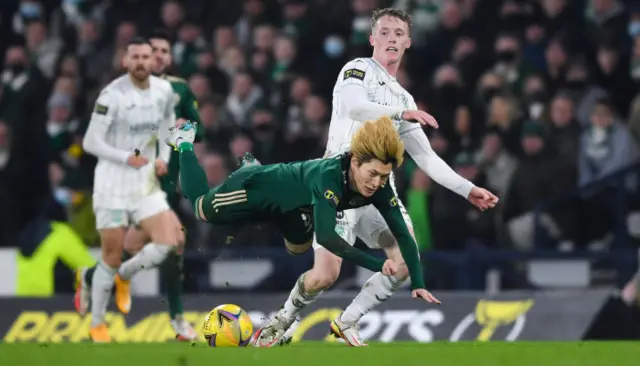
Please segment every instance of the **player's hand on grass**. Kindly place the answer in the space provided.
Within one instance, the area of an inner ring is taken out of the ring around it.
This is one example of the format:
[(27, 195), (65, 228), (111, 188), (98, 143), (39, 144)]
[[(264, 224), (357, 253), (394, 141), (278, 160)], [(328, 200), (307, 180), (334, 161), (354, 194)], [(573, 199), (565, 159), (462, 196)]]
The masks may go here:
[(127, 160), (126, 164), (136, 169), (138, 169), (142, 167), (148, 163), (149, 162), (147, 158), (141, 155), (139, 151), (137, 149)]
[(425, 289), (416, 289), (411, 292), (412, 298), (421, 298), (425, 300), (430, 303), (441, 304), (440, 300), (439, 300), (433, 295), (428, 291)]
[(476, 207), (482, 211), (495, 207), (499, 200), (497, 196), (485, 189), (484, 188), (474, 187), (471, 191), (468, 197), (468, 201)]
[(166, 175), (168, 173), (168, 169), (167, 165), (164, 161), (160, 159), (156, 159), (155, 162), (155, 167), (156, 175), (159, 177)]
[(393, 261), (391, 259), (387, 259), (384, 263), (382, 269), (382, 274), (387, 276), (391, 275), (395, 275), (398, 269), (398, 265)]
[(423, 111), (419, 110), (407, 110), (402, 113), (401, 118), (407, 121), (420, 123), (422, 125), (427, 125), (434, 128), (438, 128), (439, 126), (435, 118), (429, 114)]

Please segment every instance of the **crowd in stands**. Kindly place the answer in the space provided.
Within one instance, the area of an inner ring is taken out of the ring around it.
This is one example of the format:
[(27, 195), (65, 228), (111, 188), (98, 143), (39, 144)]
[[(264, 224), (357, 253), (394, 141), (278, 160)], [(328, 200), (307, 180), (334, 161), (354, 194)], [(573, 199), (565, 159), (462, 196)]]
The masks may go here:
[[(371, 13), (376, 8), (394, 6), (412, 14), (412, 43), (396, 79), (413, 94), (420, 108), (437, 117), (440, 129), (424, 128), (434, 149), (463, 176), (495, 192), (502, 200), (497, 210), (481, 213), (453, 193), (435, 184), (409, 160), (396, 174), (400, 195), (413, 219), (420, 247), (462, 251), (470, 237), (490, 246), (510, 246), (525, 250), (532, 248), (533, 210), (536, 204), (601, 179), (638, 161), (640, 137), (640, 6), (636, 1), (608, 0), (243, 0), (5, 0), (0, 3), (0, 71), (0, 246), (16, 246), (22, 229), (37, 216), (68, 221), (89, 246), (97, 243), (91, 204), (94, 159), (82, 152), (81, 143), (98, 91), (123, 71), (121, 62), (127, 41), (161, 26), (174, 37), (172, 74), (186, 80), (197, 98), (206, 138), (196, 151), (212, 185), (219, 184), (236, 165), (236, 158), (250, 150), (264, 164), (322, 157), (331, 115), (331, 92), (342, 65), (353, 58), (372, 56), (368, 40)], [(609, 189), (543, 214), (543, 228), (565, 248), (605, 246), (612, 227)], [(187, 205), (181, 215), (189, 229), (189, 245), (202, 249), (225, 242), (221, 229), (192, 222)], [(277, 233), (265, 225), (238, 232), (235, 241), (247, 244), (279, 244)]]

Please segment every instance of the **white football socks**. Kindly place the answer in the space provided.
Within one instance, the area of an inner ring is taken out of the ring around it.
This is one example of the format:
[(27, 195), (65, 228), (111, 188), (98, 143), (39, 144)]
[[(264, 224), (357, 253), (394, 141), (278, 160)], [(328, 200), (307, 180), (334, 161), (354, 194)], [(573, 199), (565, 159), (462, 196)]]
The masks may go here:
[(91, 310), (92, 316), (91, 323), (91, 327), (95, 327), (105, 322), (106, 309), (109, 301), (114, 283), (114, 279), (117, 272), (117, 269), (112, 268), (100, 260), (97, 265), (93, 275), (91, 291)]
[(345, 323), (350, 325), (358, 322), (362, 316), (381, 303), (391, 297), (393, 292), (400, 288), (404, 282), (398, 280), (392, 276), (385, 276), (380, 271), (371, 276), (363, 286), (361, 291), (341, 315), (341, 320)]
[(305, 274), (302, 274), (298, 279), (288, 298), (285, 303), (283, 308), (280, 314), (284, 315), (289, 320), (293, 320), (300, 312), (304, 308), (315, 301), (322, 291), (314, 293), (308, 293), (304, 288), (304, 278)]
[(118, 272), (119, 276), (124, 280), (129, 280), (138, 272), (146, 268), (152, 268), (161, 264), (173, 249), (174, 247), (170, 245), (149, 243), (144, 246), (142, 250), (133, 257), (122, 263)]

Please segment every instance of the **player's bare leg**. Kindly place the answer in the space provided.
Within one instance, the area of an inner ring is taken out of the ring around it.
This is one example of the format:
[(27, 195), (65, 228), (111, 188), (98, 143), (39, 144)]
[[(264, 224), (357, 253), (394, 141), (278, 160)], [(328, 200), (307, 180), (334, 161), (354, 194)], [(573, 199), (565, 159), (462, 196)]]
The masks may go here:
[[(122, 264), (118, 272), (119, 277), (116, 283), (116, 304), (119, 310), (126, 314), (130, 311), (131, 306), (130, 281), (134, 274), (146, 268), (151, 268), (159, 266), (167, 257), (171, 251), (175, 250), (180, 245), (184, 242), (184, 236), (181, 229), (181, 225), (176, 215), (170, 210), (166, 210), (142, 220), (139, 225), (143, 232), (148, 234), (151, 240), (151, 243), (145, 245), (140, 252)], [(141, 236), (132, 240), (143, 240), (147, 238)], [(130, 235), (140, 235), (137, 232)]]
[(118, 268), (120, 265), (125, 233), (125, 227), (104, 229), (99, 230), (101, 241), (102, 256), (94, 272), (91, 291), (91, 311), (92, 315), (90, 331), (90, 336), (94, 343), (106, 343), (110, 342), (110, 337), (105, 320), (106, 310)]
[(636, 306), (640, 307), (640, 269), (629, 282), (625, 286), (622, 291), (621, 296), (623, 300), (627, 305), (632, 306)]
[(281, 345), (291, 340), (284, 337), (288, 330), (294, 323), (301, 310), (315, 301), (320, 294), (334, 284), (338, 277), (341, 269), (342, 259), (327, 250), (323, 248), (318, 248), (314, 254), (314, 263), (313, 268), (300, 276), (283, 307), (269, 322), (255, 333), (253, 343), (257, 347), (271, 347)]
[(394, 292), (400, 288), (409, 276), (408, 269), (404, 262), (403, 258), (396, 241), (390, 231), (386, 230), (379, 235), (378, 243), (385, 252), (388, 258), (398, 264), (398, 270), (394, 276), (386, 276), (379, 272), (373, 274), (362, 287), (361, 291), (341, 315), (332, 321), (331, 326), (331, 330), (335, 335), (340, 337), (346, 341), (350, 346), (362, 346), (366, 345), (362, 340), (359, 334), (357, 325), (359, 320), (367, 313), (374, 308), (391, 297)]

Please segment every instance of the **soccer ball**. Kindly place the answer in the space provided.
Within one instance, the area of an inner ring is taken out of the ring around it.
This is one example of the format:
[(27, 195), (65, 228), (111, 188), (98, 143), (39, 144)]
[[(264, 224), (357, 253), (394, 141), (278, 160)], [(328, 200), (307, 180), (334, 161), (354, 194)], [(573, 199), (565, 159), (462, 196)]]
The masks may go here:
[(253, 325), (248, 313), (237, 305), (229, 304), (224, 304), (215, 308), (206, 316), (202, 330), (208, 344), (212, 347), (245, 347), (249, 342), (253, 332)]

